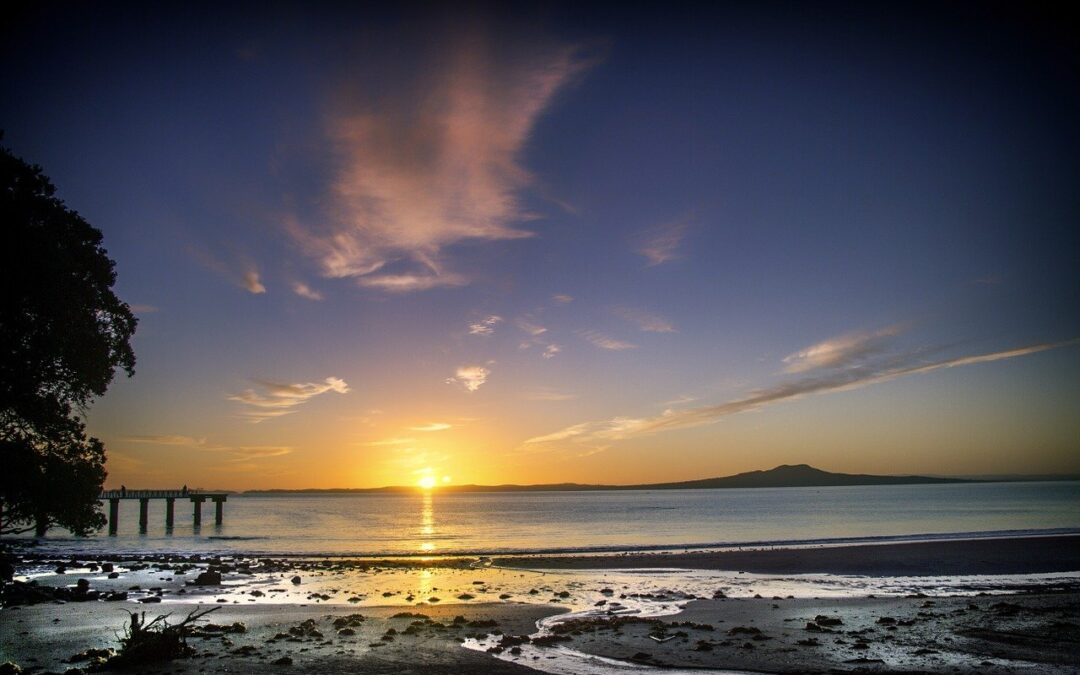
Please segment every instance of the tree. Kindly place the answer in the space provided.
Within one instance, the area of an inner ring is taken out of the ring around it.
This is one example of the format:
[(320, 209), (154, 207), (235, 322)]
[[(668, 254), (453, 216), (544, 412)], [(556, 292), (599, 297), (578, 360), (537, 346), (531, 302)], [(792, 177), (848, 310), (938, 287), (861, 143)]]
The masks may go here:
[(106, 520), (97, 510), (99, 494), (106, 475), (103, 442), (87, 435), (83, 419), (91, 399), (103, 395), (119, 367), (132, 376), (136, 359), (129, 343), (138, 322), (127, 305), (111, 291), (116, 278), (114, 264), (102, 246), (102, 234), (55, 196), (55, 189), (40, 167), (28, 164), (0, 146), (0, 274), (4, 275), (0, 296), (0, 467), (0, 528), (7, 533), (34, 530), (40, 535), (53, 526), (62, 526), (81, 536), (101, 527)]

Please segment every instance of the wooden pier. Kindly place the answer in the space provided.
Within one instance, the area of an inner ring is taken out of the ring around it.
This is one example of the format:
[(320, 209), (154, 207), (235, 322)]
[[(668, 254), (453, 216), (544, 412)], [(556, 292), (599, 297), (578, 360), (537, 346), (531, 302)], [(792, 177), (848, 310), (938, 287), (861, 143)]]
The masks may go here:
[(215, 505), (215, 523), (221, 526), (223, 519), (223, 505), (229, 493), (216, 493), (182, 490), (138, 490), (124, 489), (102, 491), (99, 497), (101, 501), (109, 500), (109, 534), (117, 534), (120, 499), (138, 499), (140, 503), (139, 527), (141, 532), (146, 532), (148, 521), (148, 509), (150, 500), (161, 499), (165, 500), (166, 510), (165, 524), (168, 531), (174, 527), (175, 500), (189, 499), (193, 505), (193, 525), (197, 528), (201, 526), (202, 518), (202, 505), (209, 498)]

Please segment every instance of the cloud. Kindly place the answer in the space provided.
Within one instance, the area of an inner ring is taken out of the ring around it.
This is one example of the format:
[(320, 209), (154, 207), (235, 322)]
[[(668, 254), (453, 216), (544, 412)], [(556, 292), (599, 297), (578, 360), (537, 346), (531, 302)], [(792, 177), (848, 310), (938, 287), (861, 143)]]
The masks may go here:
[(145, 304), (134, 304), (129, 306), (132, 312), (138, 314), (142, 314), (155, 313), (159, 311), (159, 308), (153, 305)]
[(351, 96), (344, 91), (327, 127), (338, 164), (318, 228), (292, 220), (286, 225), (303, 250), (317, 261), (325, 277), (355, 279), (361, 286), (401, 292), (467, 284), (468, 276), (446, 269), (443, 250), (459, 242), (513, 240), (533, 235), (518, 224), (535, 217), (522, 206), (521, 193), (535, 183), (520, 159), (535, 125), (558, 91), (589, 65), (578, 47), (480, 36), (476, 31), (455, 31), (435, 60), (417, 65), (415, 79), (383, 77), (378, 99), (372, 99), (370, 88), (357, 88), (364, 93)]
[(469, 327), (469, 334), (474, 335), (489, 336), (494, 334), (494, 326), (503, 320), (499, 315), (491, 315), (481, 320), (470, 324)]
[(577, 424), (551, 434), (526, 440), (525, 445), (549, 444), (556, 441), (570, 440), (576, 443), (602, 443), (674, 429), (686, 428), (713, 423), (726, 416), (759, 409), (772, 405), (813, 395), (853, 390), (913, 375), (919, 375), (956, 367), (1000, 361), (1068, 346), (1080, 344), (1080, 339), (1032, 345), (1009, 350), (925, 362), (918, 352), (880, 360), (874, 363), (833, 370), (821, 375), (793, 379), (717, 405), (676, 410), (668, 409), (658, 416), (642, 418), (615, 418), (611, 420)]
[(635, 325), (641, 330), (645, 332), (666, 333), (672, 333), (677, 332), (673, 325), (666, 319), (657, 315), (651, 314), (637, 309), (625, 307), (617, 307), (612, 311), (618, 316)]
[(292, 452), (292, 448), (287, 446), (234, 446), (209, 444), (206, 438), (198, 438), (181, 435), (133, 435), (121, 437), (121, 440), (136, 443), (160, 445), (191, 448), (209, 452), (230, 454), (236, 456), (232, 461), (239, 461), (284, 455)]
[(558, 304), (567, 304), (573, 301), (574, 299), (572, 296), (564, 294), (557, 294), (552, 296), (553, 301)]
[(245, 404), (249, 409), (240, 414), (254, 423), (292, 413), (296, 407), (305, 403), (313, 397), (329, 392), (344, 394), (350, 391), (346, 382), (340, 378), (328, 377), (321, 383), (300, 383), (286, 384), (263, 380), (256, 380), (263, 390), (259, 393), (253, 389), (248, 389), (239, 394), (228, 396), (229, 400), (236, 401)]
[(243, 281), (242, 286), (252, 294), (261, 294), (266, 293), (266, 287), (261, 283), (258, 270), (253, 267), (243, 271)]
[(436, 422), (432, 423), (410, 427), (409, 429), (413, 431), (424, 432), (433, 432), (445, 430), (452, 428), (452, 425), (448, 423)]
[(536, 323), (530, 318), (519, 318), (515, 322), (519, 329), (528, 334), (535, 337), (547, 332), (547, 328), (543, 327)]
[(175, 446), (200, 446), (205, 445), (206, 439), (180, 435), (131, 435), (120, 437), (120, 440), (134, 443)]
[(602, 349), (619, 351), (636, 348), (637, 345), (624, 341), (615, 339), (597, 331), (590, 330), (579, 332), (580, 336), (595, 346)]
[(279, 456), (291, 453), (293, 449), (287, 446), (237, 446), (219, 448), (223, 451), (236, 455), (236, 461), (244, 461), (253, 459)]
[(552, 343), (546, 346), (541, 355), (543, 358), (548, 359), (552, 358), (556, 355), (562, 351), (561, 345), (556, 344)]
[(639, 235), (638, 239), (637, 252), (646, 258), (647, 266), (656, 266), (678, 258), (678, 250), (686, 231), (686, 223), (681, 221), (661, 225), (650, 228)]
[(315, 301), (320, 301), (324, 299), (322, 293), (311, 288), (308, 284), (296, 280), (292, 285), (293, 292), (298, 296)]
[(523, 442), (526, 444), (539, 444), (570, 439), (588, 433), (593, 426), (589, 423), (580, 423), (549, 434), (529, 439)]
[(461, 384), (464, 388), (470, 392), (476, 392), (486, 381), (491, 372), (487, 367), (479, 365), (465, 365), (457, 368), (454, 376), (446, 380), (447, 383), (456, 383)]
[(389, 292), (407, 292), (427, 290), (438, 287), (453, 287), (467, 285), (467, 280), (459, 274), (441, 272), (432, 262), (431, 274), (391, 274), (376, 276), (363, 276), (358, 281), (359, 285), (366, 287), (375, 288)]
[(261, 281), (257, 265), (243, 254), (234, 255), (228, 262), (201, 248), (192, 246), (188, 248), (188, 252), (204, 266), (220, 275), (233, 284), (253, 294), (263, 294), (268, 291)]
[(788, 356), (783, 359), (786, 366), (784, 370), (789, 373), (799, 373), (821, 368), (831, 368), (848, 366), (859, 362), (881, 351), (888, 339), (901, 332), (901, 326), (891, 326), (872, 332), (851, 333), (820, 342)]

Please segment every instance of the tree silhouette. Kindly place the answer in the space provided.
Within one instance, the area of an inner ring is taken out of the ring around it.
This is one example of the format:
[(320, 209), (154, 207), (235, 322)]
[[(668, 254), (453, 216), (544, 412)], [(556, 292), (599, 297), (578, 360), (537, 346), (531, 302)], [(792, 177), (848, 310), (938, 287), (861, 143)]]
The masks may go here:
[(55, 196), (55, 189), (40, 167), (28, 164), (0, 146), (0, 273), (3, 277), (0, 299), (0, 528), (7, 533), (34, 530), (40, 535), (56, 524), (82, 536), (104, 525), (104, 518), (97, 510), (98, 496), (105, 477), (105, 449), (100, 440), (86, 435), (83, 417), (92, 398), (104, 394), (118, 367), (132, 376), (136, 359), (129, 343), (137, 325), (131, 309), (111, 291), (116, 277), (113, 264), (102, 245), (102, 234)]

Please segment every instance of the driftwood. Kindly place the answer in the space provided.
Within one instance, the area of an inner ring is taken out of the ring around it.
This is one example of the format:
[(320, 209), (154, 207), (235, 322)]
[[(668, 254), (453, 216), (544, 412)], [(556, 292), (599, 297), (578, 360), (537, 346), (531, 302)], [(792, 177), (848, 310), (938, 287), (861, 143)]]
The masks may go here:
[(142, 666), (146, 664), (188, 657), (194, 653), (193, 649), (187, 645), (186, 638), (191, 631), (192, 624), (221, 607), (213, 607), (203, 610), (193, 610), (184, 620), (171, 625), (167, 620), (171, 614), (161, 615), (147, 622), (146, 613), (129, 612), (130, 622), (122, 636), (118, 636), (121, 647), (119, 652), (104, 664), (105, 669), (119, 669)]

